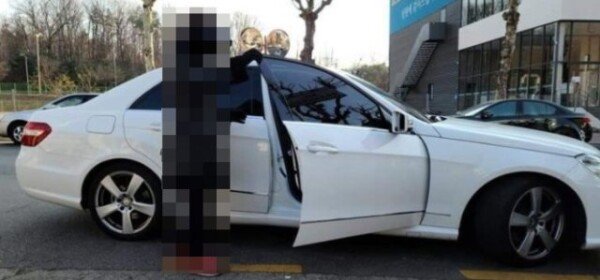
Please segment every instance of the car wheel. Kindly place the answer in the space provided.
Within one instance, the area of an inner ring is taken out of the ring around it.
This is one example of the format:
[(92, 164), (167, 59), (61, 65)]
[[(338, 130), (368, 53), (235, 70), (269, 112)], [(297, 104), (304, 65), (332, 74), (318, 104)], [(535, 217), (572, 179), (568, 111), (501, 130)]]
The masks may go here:
[(519, 266), (532, 266), (545, 262), (554, 255), (562, 245), (565, 238), (564, 234), (567, 223), (567, 216), (564, 209), (564, 200), (551, 181), (522, 178), (513, 178), (496, 185), (482, 197), (478, 204), (477, 212), (475, 216), (475, 236), (481, 250), (503, 262)]
[(116, 164), (97, 172), (90, 182), (88, 196), (88, 204), (92, 218), (104, 232), (115, 238), (125, 240), (132, 240), (143, 239), (157, 232), (160, 225), (161, 213), (161, 187), (159, 179), (146, 169), (135, 165), (127, 164)]
[(582, 140), (581, 137), (580, 133), (579, 133), (573, 129), (569, 128), (561, 128), (557, 130), (556, 131), (555, 133), (572, 138), (579, 140)]
[(585, 142), (589, 142), (588, 143), (592, 140), (593, 136), (593, 131), (591, 127), (591, 126), (588, 125), (584, 130), (585, 132)]
[(19, 145), (21, 144), (22, 134), (26, 123), (22, 122), (18, 122), (11, 125), (8, 130), (8, 135), (9, 137), (15, 145)]

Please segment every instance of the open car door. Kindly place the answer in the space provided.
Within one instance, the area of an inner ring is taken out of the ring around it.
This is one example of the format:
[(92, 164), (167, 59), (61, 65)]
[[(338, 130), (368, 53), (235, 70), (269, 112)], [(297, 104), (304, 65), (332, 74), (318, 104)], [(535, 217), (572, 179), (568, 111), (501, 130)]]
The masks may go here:
[[(276, 117), (276, 122), (280, 135), (287, 134), (291, 139), (292, 151), (295, 155), (298, 163), (296, 170), (288, 170), (288, 174), (299, 173), (299, 184), (302, 191), (301, 222), (294, 246), (299, 246), (354, 236), (416, 226), (421, 222), (426, 204), (428, 169), (427, 150), (418, 135), (392, 133), (381, 124), (384, 120), (381, 106), (344, 79), (322, 69), (295, 62), (266, 58), (260, 64), (261, 71), (269, 84), (269, 91)], [(326, 118), (339, 115), (344, 120), (334, 121)], [(284, 154), (291, 153), (287, 149)]]
[(294, 246), (299, 246), (354, 236), (416, 226), (422, 220), (425, 204), (427, 179), (427, 170), (426, 151), (420, 139), (414, 135), (398, 135), (382, 130), (356, 127), (297, 122), (284, 122), (294, 144), (298, 162), (303, 199), (302, 204), (301, 222)]

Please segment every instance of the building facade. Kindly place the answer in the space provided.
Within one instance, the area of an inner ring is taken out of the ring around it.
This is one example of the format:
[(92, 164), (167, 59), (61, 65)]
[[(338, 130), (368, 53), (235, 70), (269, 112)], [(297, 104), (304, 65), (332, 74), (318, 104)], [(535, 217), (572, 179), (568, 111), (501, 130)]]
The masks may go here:
[[(583, 107), (598, 116), (600, 112), (600, 25), (600, 0), (522, 0), (519, 9), (521, 19), (518, 28), (517, 44), (509, 77), (509, 98), (524, 98), (548, 100), (570, 107)], [(455, 90), (442, 91), (434, 85), (440, 83), (449, 83), (444, 78), (438, 79), (433, 75), (426, 75), (436, 72), (437, 63), (432, 57), (416, 85), (406, 95), (407, 87), (392, 84), (394, 91), (404, 97), (405, 101), (424, 111), (428, 111), (422, 104), (413, 100), (428, 95), (427, 91), (422, 90), (422, 84), (434, 84), (433, 105), (429, 111), (446, 107), (435, 103), (436, 96), (453, 96), (454, 111), (459, 110), (493, 99), (497, 91), (497, 82), (500, 59), (501, 44), (505, 33), (505, 23), (501, 14), (506, 8), (507, 0), (456, 0), (435, 13), (440, 13), (458, 8), (460, 20), (458, 26), (447, 24), (447, 28), (456, 28), (458, 35), (456, 48), (453, 53), (448, 52), (444, 55), (445, 59), (455, 61), (457, 67), (450, 67), (446, 70), (451, 73), (457, 73), (457, 82)], [(392, 29), (390, 64), (392, 79), (400, 61), (406, 60), (400, 52), (394, 53), (394, 37), (401, 34), (405, 29), (396, 32)], [(392, 1), (392, 22), (402, 19), (402, 14), (395, 14), (394, 7), (403, 2), (438, 2), (435, 0), (399, 0), (398, 2)], [(406, 38), (395, 38), (396, 41), (411, 40)], [(433, 57), (441, 49), (435, 49)], [(452, 113), (445, 110), (438, 110), (444, 113)]]
[(459, 29), (461, 25), (461, 4), (456, 0), (391, 0), (390, 68), (390, 91), (421, 111), (449, 114), (456, 111), (456, 94), (458, 86), (458, 51)]

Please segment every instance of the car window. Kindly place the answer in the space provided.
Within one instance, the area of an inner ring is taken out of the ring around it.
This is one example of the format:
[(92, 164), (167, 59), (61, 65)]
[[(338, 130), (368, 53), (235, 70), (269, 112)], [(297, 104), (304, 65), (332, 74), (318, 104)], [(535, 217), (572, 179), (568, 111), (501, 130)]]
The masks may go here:
[(86, 102), (92, 98), (87, 98), (87, 96), (71, 96), (60, 100), (53, 103), (54, 107), (67, 107), (79, 105)]
[(460, 111), (457, 112), (456, 115), (461, 116), (474, 116), (478, 114), (487, 107), (490, 106), (491, 102), (485, 102), (471, 107), (464, 110)]
[[(276, 81), (270, 81), (270, 89), (278, 99), (275, 103), (283, 120), (295, 120), (299, 121), (383, 128), (388, 128), (389, 125), (382, 113), (380, 106), (348, 83), (319, 69), (297, 63), (277, 60), (268, 60), (268, 65)], [(280, 107), (281, 103), (286, 107), (283, 111)]]
[(131, 109), (138, 110), (162, 110), (162, 82), (148, 91), (139, 98), (131, 107)]
[(247, 71), (249, 79), (245, 82), (231, 85), (230, 90), (230, 100), (233, 110), (238, 110), (243, 112), (247, 115), (260, 116), (264, 116), (263, 107), (263, 103), (261, 85), (261, 78), (260, 69), (257, 67), (248, 67)]
[(428, 118), (416, 109), (395, 98), (391, 96), (386, 92), (373, 84), (363, 79), (352, 74), (346, 73), (347, 77), (356, 82), (361, 84), (366, 87), (373, 92), (385, 98), (404, 111), (414, 117), (422, 121), (429, 123), (430, 121)]
[(492, 117), (507, 117), (516, 116), (517, 114), (517, 102), (505, 102), (498, 104), (491, 107), (486, 110), (484, 110), (492, 114)]
[(555, 115), (557, 112), (557, 108), (551, 105), (539, 102), (523, 102), (523, 113), (524, 115), (533, 116), (540, 116)]

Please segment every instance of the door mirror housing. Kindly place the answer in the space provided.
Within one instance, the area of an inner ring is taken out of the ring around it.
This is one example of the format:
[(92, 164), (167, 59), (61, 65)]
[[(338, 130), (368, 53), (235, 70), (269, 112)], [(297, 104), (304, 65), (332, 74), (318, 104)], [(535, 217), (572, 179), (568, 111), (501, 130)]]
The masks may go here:
[(490, 111), (486, 110), (482, 111), (482, 112), (480, 116), (480, 118), (484, 120), (490, 119), (494, 116), (493, 115)]
[(230, 114), (231, 118), (231, 122), (235, 122), (243, 124), (245, 123), (247, 116), (246, 112), (245, 112), (241, 110), (232, 110)]
[(412, 129), (412, 125), (409, 117), (404, 114), (400, 112), (393, 112), (392, 115), (391, 132), (395, 134), (399, 134), (406, 133), (410, 132)]

